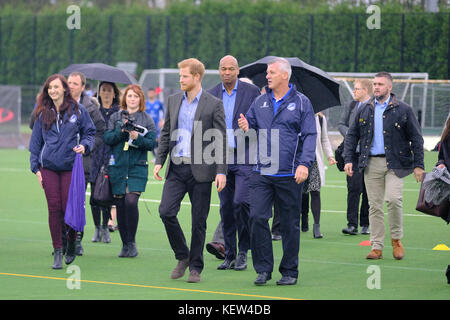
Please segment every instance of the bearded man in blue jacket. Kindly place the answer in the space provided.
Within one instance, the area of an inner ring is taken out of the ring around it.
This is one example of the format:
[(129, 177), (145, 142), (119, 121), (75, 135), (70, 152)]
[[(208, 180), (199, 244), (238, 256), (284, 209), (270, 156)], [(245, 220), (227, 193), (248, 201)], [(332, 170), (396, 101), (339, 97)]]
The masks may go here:
[(293, 285), (297, 283), (298, 273), (298, 261), (300, 241), (300, 219), (301, 201), (303, 182), (307, 179), (309, 168), (314, 161), (316, 145), (316, 131), (313, 108), (309, 99), (304, 95), (296, 90), (295, 85), (289, 83), (292, 70), (288, 61), (283, 58), (276, 58), (268, 64), (267, 73), (268, 87), (265, 94), (255, 99), (246, 115), (241, 114), (238, 122), (239, 126), (245, 133), (255, 130), (258, 144), (257, 163), (250, 179), (250, 243), (254, 268), (258, 275), (254, 283), (258, 285), (264, 285), (271, 277), (274, 262), (270, 228), (268, 222), (272, 214), (272, 204), (274, 200), (279, 206), (283, 253), (279, 268), (282, 277), (276, 285)]

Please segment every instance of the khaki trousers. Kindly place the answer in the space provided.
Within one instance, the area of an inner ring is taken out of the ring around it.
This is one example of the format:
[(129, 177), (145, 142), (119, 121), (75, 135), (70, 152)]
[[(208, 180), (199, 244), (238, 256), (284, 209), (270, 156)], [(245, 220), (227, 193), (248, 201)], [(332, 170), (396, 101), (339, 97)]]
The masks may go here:
[(403, 236), (403, 224), (402, 201), (403, 178), (398, 178), (392, 170), (387, 168), (386, 162), (386, 158), (378, 157), (371, 157), (364, 172), (364, 176), (369, 204), (369, 221), (371, 230), (371, 234), (370, 238), (372, 249), (382, 250), (384, 246), (385, 227), (383, 205), (386, 200), (388, 214), (389, 228), (391, 239), (401, 239)]

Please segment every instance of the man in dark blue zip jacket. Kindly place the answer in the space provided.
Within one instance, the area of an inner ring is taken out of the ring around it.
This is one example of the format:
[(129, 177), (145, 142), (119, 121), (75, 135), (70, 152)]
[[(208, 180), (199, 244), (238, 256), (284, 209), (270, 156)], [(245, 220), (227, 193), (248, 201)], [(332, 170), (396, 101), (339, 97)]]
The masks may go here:
[(278, 204), (283, 248), (283, 255), (279, 268), (282, 277), (276, 284), (281, 285), (292, 285), (297, 283), (298, 273), (298, 259), (300, 239), (300, 215), (302, 190), (303, 182), (307, 179), (309, 168), (315, 158), (316, 140), (316, 131), (313, 108), (308, 98), (296, 90), (295, 86), (289, 83), (291, 72), (291, 66), (285, 58), (276, 58), (268, 64), (267, 73), (268, 87), (265, 94), (255, 99), (245, 117), (241, 114), (238, 122), (241, 129), (248, 134), (253, 130), (256, 134), (258, 145), (257, 162), (250, 180), (250, 236), (253, 264), (258, 275), (254, 283), (258, 285), (263, 285), (270, 279), (273, 268), (273, 254), (271, 236), (268, 222), (272, 214), (272, 204), (274, 200)]

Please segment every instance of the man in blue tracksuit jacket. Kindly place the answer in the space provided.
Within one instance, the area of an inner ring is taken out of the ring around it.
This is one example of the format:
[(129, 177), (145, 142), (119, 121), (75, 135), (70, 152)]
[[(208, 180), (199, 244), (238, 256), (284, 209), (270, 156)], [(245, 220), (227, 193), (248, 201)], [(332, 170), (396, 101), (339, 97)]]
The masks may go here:
[(256, 98), (245, 116), (241, 114), (238, 122), (240, 128), (250, 136), (253, 129), (256, 134), (258, 145), (257, 162), (250, 180), (250, 236), (253, 264), (258, 276), (254, 283), (261, 286), (271, 279), (271, 274), (273, 270), (273, 256), (271, 236), (268, 222), (272, 214), (272, 204), (274, 200), (279, 206), (283, 252), (283, 256), (279, 268), (282, 277), (276, 284), (281, 285), (292, 285), (297, 283), (298, 273), (298, 259), (300, 240), (300, 221), (301, 199), (303, 182), (307, 179), (309, 168), (315, 158), (316, 138), (316, 131), (313, 108), (308, 98), (296, 90), (295, 86), (289, 83), (291, 72), (291, 66), (285, 58), (276, 58), (268, 65), (267, 72), (268, 88), (265, 89), (267, 93)]

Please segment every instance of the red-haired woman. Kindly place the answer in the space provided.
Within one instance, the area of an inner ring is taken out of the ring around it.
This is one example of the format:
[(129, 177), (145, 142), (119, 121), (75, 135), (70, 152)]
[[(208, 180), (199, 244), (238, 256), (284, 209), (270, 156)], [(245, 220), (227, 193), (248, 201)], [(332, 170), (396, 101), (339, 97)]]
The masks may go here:
[(65, 259), (66, 264), (70, 264), (75, 258), (75, 244), (76, 232), (68, 226), (64, 226), (64, 216), (71, 179), (71, 175), (76, 153), (84, 154), (93, 148), (95, 137), (95, 127), (86, 109), (72, 98), (67, 82), (64, 76), (56, 74), (49, 77), (45, 82), (37, 100), (37, 106), (35, 112), (36, 117), (30, 142), (30, 163), (31, 171), (36, 174), (39, 182), (44, 190), (48, 205), (49, 219), (49, 225), (54, 251), (54, 260), (53, 269), (62, 269), (63, 244), (62, 235), (63, 229), (68, 231), (68, 244)]
[(148, 177), (148, 160), (147, 153), (155, 147), (155, 125), (152, 119), (145, 111), (145, 98), (140, 85), (129, 85), (124, 92), (121, 103), (121, 110), (113, 114), (109, 120), (107, 132), (103, 135), (105, 143), (111, 146), (112, 153), (108, 169), (113, 194), (117, 199), (116, 205), (118, 226), (122, 244), (122, 249), (118, 257), (134, 257), (138, 255), (135, 238), (139, 219), (138, 202), (140, 194), (145, 191)]

